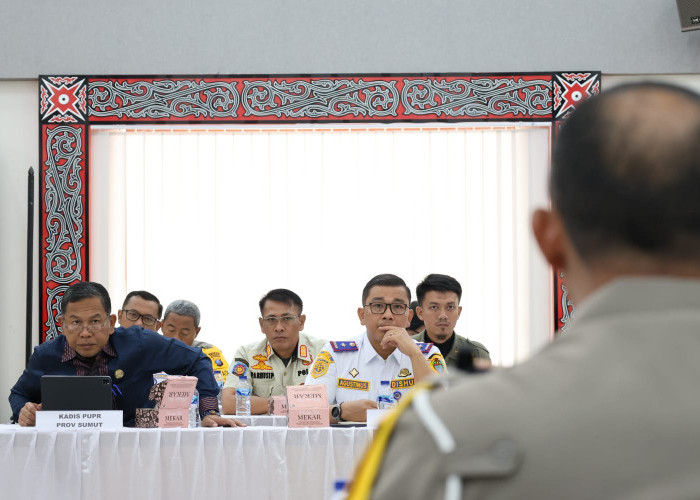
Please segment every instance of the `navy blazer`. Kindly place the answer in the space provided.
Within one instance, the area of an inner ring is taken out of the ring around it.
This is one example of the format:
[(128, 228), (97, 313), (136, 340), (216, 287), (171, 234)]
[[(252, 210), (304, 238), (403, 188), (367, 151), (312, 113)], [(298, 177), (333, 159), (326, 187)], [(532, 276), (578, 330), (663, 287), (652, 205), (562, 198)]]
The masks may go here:
[[(147, 398), (154, 383), (152, 374), (163, 371), (172, 375), (189, 375), (198, 377), (197, 389), (201, 397), (216, 397), (219, 391), (212, 371), (210, 359), (198, 348), (192, 348), (178, 340), (166, 337), (138, 326), (133, 326), (127, 329), (118, 326), (110, 337), (109, 342), (116, 352), (116, 357), (108, 362), (108, 374), (116, 387), (114, 401), (117, 409), (123, 410), (124, 425), (133, 426), (136, 408), (151, 408), (155, 403)], [(55, 339), (44, 343), (36, 347), (25, 370), (11, 391), (9, 398), (13, 413), (13, 421), (17, 421), (19, 412), (27, 402), (41, 403), (40, 379), (42, 375), (76, 375), (76, 370), (72, 361), (61, 362), (67, 339), (61, 334)], [(116, 378), (114, 374), (118, 369), (123, 372), (122, 378)]]

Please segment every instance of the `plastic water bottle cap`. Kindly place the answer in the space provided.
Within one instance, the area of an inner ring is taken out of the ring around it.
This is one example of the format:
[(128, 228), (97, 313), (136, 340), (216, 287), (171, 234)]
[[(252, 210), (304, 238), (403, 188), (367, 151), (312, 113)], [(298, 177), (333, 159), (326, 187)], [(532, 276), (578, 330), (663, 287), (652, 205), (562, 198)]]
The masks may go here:
[(344, 489), (346, 484), (347, 484), (347, 481), (342, 480), (338, 480), (334, 482), (334, 491), (340, 491)]

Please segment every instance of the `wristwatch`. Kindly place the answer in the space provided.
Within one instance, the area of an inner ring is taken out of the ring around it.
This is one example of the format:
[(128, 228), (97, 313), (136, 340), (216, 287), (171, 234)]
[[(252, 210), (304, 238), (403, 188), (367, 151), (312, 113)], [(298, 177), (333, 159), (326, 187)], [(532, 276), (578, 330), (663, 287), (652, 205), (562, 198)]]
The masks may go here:
[(339, 422), (339, 421), (343, 420), (341, 418), (341, 407), (342, 403), (338, 404), (331, 405), (331, 414), (332, 418)]

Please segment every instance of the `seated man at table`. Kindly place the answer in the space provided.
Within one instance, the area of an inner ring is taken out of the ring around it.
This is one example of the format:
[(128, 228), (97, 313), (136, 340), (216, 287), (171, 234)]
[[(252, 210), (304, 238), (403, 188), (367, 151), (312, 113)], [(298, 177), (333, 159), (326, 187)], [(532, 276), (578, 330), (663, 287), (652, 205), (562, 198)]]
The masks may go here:
[(149, 292), (142, 290), (129, 292), (124, 300), (121, 310), (119, 309), (117, 315), (120, 326), (127, 328), (136, 325), (157, 332), (161, 326), (160, 318), (163, 311), (163, 307), (158, 298)]
[(331, 409), (331, 421), (366, 421), (366, 409), (377, 408), (377, 398), (381, 380), (390, 381), (394, 396), (397, 400), (417, 382), (434, 374), (446, 372), (445, 362), (439, 350), (431, 344), (419, 343), (411, 339), (406, 330), (412, 318), (410, 307), (410, 291), (402, 278), (391, 274), (383, 274), (374, 277), (365, 286), (362, 293), (362, 307), (358, 308), (358, 317), (367, 330), (362, 335), (343, 341), (335, 341), (324, 345), (306, 379), (306, 384), (325, 384)]
[(259, 302), (261, 316), (259, 320), (261, 331), (266, 336), (263, 340), (240, 347), (235, 354), (235, 361), (222, 393), (222, 406), (225, 414), (236, 414), (235, 389), (239, 375), (247, 374), (252, 389), (251, 406), (251, 415), (268, 413), (269, 397), (285, 395), (287, 386), (303, 384), (310, 367), (325, 341), (302, 333), (306, 317), (303, 313), (303, 302), (297, 294), (288, 289), (276, 289), (268, 292)]
[(421, 342), (432, 342), (438, 348), (445, 359), (447, 366), (451, 368), (456, 368), (460, 360), (460, 356), (468, 356), (483, 362), (482, 369), (491, 366), (489, 352), (483, 344), (470, 340), (455, 333), (454, 328), (461, 314), (462, 308), (460, 304), (462, 289), (460, 283), (453, 277), (440, 274), (430, 274), (417, 286), (416, 291), (418, 302), (416, 313), (425, 322), (425, 331), (411, 337), (415, 340)]
[(213, 374), (221, 387), (225, 381), (228, 371), (228, 364), (219, 348), (211, 344), (198, 340), (197, 337), (201, 329), (200, 323), (201, 315), (198, 306), (190, 301), (180, 299), (174, 301), (167, 306), (163, 319), (161, 329), (164, 336), (177, 339), (192, 347), (199, 348), (211, 361)]
[(162, 371), (175, 375), (187, 375), (198, 377), (197, 388), (200, 395), (201, 425), (207, 427), (239, 425), (236, 421), (219, 417), (217, 397), (218, 388), (211, 372), (209, 359), (205, 355), (178, 342), (137, 326), (115, 328), (116, 316), (111, 313), (111, 302), (108, 292), (101, 284), (93, 282), (79, 282), (68, 288), (63, 295), (60, 306), (61, 314), (58, 319), (62, 335), (35, 348), (26, 368), (11, 391), (9, 398), (13, 413), (13, 420), (23, 426), (35, 426), (36, 412), (41, 409), (41, 396), (40, 383), (42, 375), (90, 375), (111, 376), (115, 388), (113, 402), (115, 410), (123, 410), (124, 425), (134, 425), (135, 409), (152, 407), (153, 403), (147, 398), (153, 383), (153, 374)]

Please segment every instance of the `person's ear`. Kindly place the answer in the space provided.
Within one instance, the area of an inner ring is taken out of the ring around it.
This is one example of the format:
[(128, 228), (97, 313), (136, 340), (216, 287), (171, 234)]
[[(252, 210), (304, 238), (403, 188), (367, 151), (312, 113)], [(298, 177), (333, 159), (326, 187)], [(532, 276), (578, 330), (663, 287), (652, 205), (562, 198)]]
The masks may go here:
[(110, 321), (110, 336), (114, 331), (115, 325), (117, 320), (117, 316), (113, 314), (112, 313), (109, 317)]
[(558, 214), (551, 210), (538, 209), (534, 213), (532, 219), (532, 229), (539, 247), (544, 257), (554, 268), (561, 269), (565, 267), (567, 261), (566, 250), (566, 242), (567, 238), (562, 221)]
[(299, 330), (302, 331), (304, 327), (306, 317), (303, 313), (299, 318), (300, 325)]
[(360, 308), (359, 307), (357, 311), (358, 315), (359, 320), (360, 318), (361, 325), (365, 325), (364, 317), (365, 315), (365, 308), (363, 307)]
[(195, 329), (195, 333), (194, 337), (196, 338), (198, 335), (201, 329), (201, 327), (196, 327)]
[(420, 320), (424, 320), (423, 315), (423, 309), (421, 306), (417, 306), (415, 310), (416, 314)]

